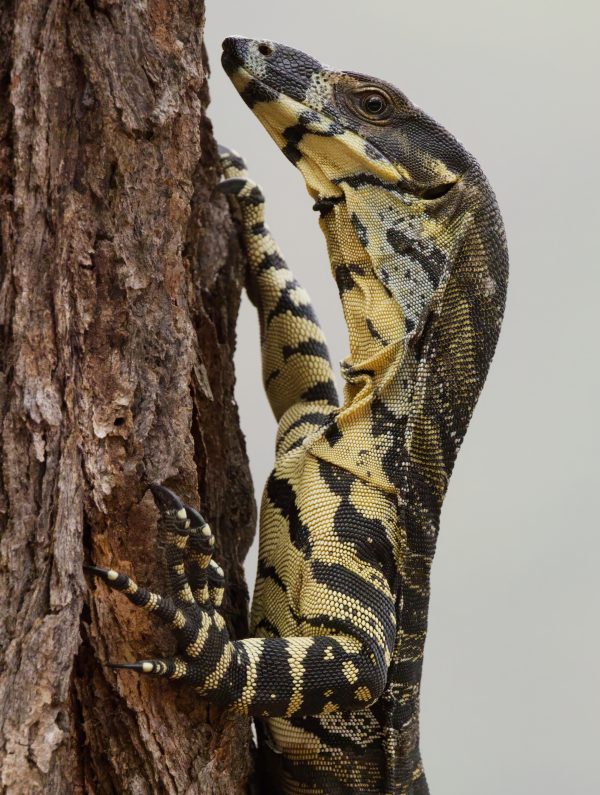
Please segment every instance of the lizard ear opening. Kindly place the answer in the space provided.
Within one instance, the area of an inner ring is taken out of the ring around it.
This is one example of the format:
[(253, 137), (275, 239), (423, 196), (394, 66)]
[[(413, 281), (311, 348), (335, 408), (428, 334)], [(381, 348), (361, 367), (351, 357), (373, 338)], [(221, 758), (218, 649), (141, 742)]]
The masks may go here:
[(450, 182), (446, 183), (443, 183), (439, 185), (430, 187), (422, 191), (421, 197), (428, 200), (432, 200), (440, 198), (446, 195), (456, 184), (456, 182)]

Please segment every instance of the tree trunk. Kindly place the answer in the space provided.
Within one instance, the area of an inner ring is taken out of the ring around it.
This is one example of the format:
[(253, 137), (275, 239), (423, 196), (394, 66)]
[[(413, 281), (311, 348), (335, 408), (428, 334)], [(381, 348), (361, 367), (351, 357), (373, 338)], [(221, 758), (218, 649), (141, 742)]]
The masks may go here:
[(203, 49), (204, 4), (195, 0), (5, 0), (0, 11), (0, 417), (2, 431), (0, 495), (0, 636), (2, 663), (0, 730), (1, 792), (14, 793), (242, 793), (250, 769), (248, 721), (218, 714), (184, 686), (105, 668), (106, 660), (130, 660), (173, 653), (173, 638), (152, 619), (100, 583), (86, 582), (81, 567), (85, 561), (116, 567), (159, 590), (163, 586), (162, 555), (157, 547), (156, 512), (143, 480), (164, 482), (202, 510), (215, 530), (229, 585), (225, 607), (238, 635), (246, 630), (247, 596), (241, 564), (253, 534), (254, 518), (251, 483), (233, 395), (232, 357), (243, 267), (235, 226), (225, 199), (210, 194), (220, 175), (216, 148), (205, 112), (208, 101), (206, 58)]

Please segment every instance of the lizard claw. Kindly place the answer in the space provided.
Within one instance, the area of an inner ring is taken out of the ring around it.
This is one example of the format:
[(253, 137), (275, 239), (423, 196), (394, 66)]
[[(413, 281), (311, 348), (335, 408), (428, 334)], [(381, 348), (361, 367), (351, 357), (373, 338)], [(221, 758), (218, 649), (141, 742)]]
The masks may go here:
[(158, 676), (165, 676), (171, 678), (185, 678), (189, 668), (182, 658), (172, 658), (148, 660), (142, 660), (132, 663), (108, 662), (108, 666), (114, 670), (128, 670), (143, 674), (150, 674)]
[[(180, 535), (190, 535), (208, 526), (206, 521), (200, 513), (186, 504), (173, 492), (169, 489), (157, 483), (150, 483), (149, 487), (153, 495), (156, 504), (160, 512), (163, 516), (168, 518), (174, 516), (178, 521), (175, 526), (170, 526), (170, 529)], [(204, 535), (210, 535), (210, 531)]]
[(214, 189), (215, 192), (220, 192), (226, 194), (230, 194), (235, 195), (241, 193), (247, 184), (247, 180), (242, 178), (232, 178), (223, 180), (216, 185)]
[(239, 157), (239, 154), (234, 150), (222, 144), (218, 143), (217, 146), (218, 152), (221, 157)]
[[(208, 527), (208, 524), (200, 512), (186, 504), (183, 505), (186, 511), (188, 520), (190, 521), (190, 528), (189, 526), (190, 533), (197, 531), (203, 531), (204, 528)], [(204, 532), (203, 535), (210, 536), (210, 527), (208, 532)]]
[(95, 576), (99, 577), (106, 581), (115, 582), (121, 575), (116, 571), (112, 569), (103, 567), (93, 566), (95, 565), (84, 564), (83, 569), (88, 572)]
[(155, 667), (153, 662), (149, 661), (141, 661), (133, 663), (117, 663), (109, 662), (108, 665), (113, 670), (119, 669), (135, 671), (141, 673), (153, 673)]
[(218, 144), (218, 151), (225, 170), (229, 169), (230, 170), (234, 169), (240, 172), (246, 172), (246, 163), (238, 152), (220, 144)]
[(156, 504), (161, 513), (173, 514), (177, 514), (179, 518), (185, 518), (184, 515), (179, 516), (180, 511), (185, 510), (183, 503), (176, 494), (167, 488), (153, 481), (149, 486), (154, 498)]

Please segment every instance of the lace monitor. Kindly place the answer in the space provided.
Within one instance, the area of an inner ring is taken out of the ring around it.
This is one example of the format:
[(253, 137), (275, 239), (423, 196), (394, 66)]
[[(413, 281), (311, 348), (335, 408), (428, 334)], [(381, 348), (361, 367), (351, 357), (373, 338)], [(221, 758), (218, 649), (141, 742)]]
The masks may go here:
[(239, 200), (249, 265), (248, 291), (260, 318), (264, 384), (278, 424), (275, 467), (266, 485), (261, 512), (258, 574), (252, 609), (253, 638), (231, 641), (219, 610), (224, 572), (210, 559), (215, 538), (203, 518), (162, 485), (151, 486), (160, 511), (171, 596), (155, 595), (114, 570), (91, 566), (90, 571), (171, 626), (178, 641), (178, 656), (115, 666), (193, 683), (201, 697), (256, 718), (264, 780), (260, 792), (295, 794), (379, 793), (421, 795), (428, 792), (419, 750), (419, 693), (428, 608), (430, 571), (438, 530), (440, 510), (453, 464), (494, 352), (504, 308), (508, 265), (503, 225), (492, 190), (476, 161), (451, 135), (387, 82), (349, 72), (333, 71), (302, 52), (272, 42), (230, 38), (224, 42), (223, 65), (240, 94), (290, 161), (300, 169), (319, 214), (349, 333), (350, 355), (342, 364), (344, 402), (338, 403), (327, 347), (309, 298), (287, 267), (265, 224), (263, 195), (236, 153), (222, 150), (225, 178), (219, 189)]

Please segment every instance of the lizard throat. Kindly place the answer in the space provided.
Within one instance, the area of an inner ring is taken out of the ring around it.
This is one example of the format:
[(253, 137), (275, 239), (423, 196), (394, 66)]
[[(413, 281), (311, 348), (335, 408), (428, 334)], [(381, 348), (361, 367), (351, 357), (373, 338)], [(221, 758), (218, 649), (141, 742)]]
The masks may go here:
[(326, 238), (332, 274), (337, 284), (348, 332), (350, 354), (342, 363), (342, 374), (346, 382), (346, 404), (369, 392), (379, 392), (393, 377), (401, 363), (404, 348), (405, 326), (401, 307), (377, 276), (369, 255), (358, 238), (345, 201), (336, 200), (320, 218), (320, 224)]

